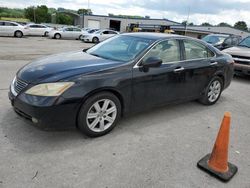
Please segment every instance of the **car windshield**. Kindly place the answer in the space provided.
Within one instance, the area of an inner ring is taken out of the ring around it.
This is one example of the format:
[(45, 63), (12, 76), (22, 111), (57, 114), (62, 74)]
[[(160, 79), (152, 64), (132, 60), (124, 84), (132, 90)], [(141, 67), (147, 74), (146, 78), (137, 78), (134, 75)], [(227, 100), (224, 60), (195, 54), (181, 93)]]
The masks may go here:
[(248, 37), (244, 39), (238, 44), (238, 46), (242, 46), (250, 48), (250, 37)]
[(201, 39), (206, 42), (214, 45), (215, 44), (220, 44), (224, 42), (224, 40), (228, 37), (224, 36), (218, 36), (212, 35), (208, 35), (203, 38)]
[(105, 59), (109, 59), (119, 61), (127, 62), (132, 60), (135, 58), (149, 46), (154, 42), (154, 40), (123, 35), (119, 35), (106, 40), (103, 42), (98, 44), (86, 51), (88, 53), (92, 55), (100, 57)]

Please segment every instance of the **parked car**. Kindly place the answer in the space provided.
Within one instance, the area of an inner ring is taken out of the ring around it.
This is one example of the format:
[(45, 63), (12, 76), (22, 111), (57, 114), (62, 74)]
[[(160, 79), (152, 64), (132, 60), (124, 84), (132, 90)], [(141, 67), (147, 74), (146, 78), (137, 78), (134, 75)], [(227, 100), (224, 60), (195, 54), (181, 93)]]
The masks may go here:
[(27, 30), (24, 26), (20, 24), (15, 22), (5, 21), (0, 21), (0, 36), (12, 36), (20, 38), (24, 36), (25, 35), (27, 35)]
[(112, 130), (121, 116), (158, 106), (166, 104), (199, 99), (200, 102), (206, 105), (212, 105), (219, 99), (222, 91), (229, 86), (233, 75), (233, 61), (232, 57), (197, 39), (176, 35), (169, 35), (157, 33), (127, 33), (110, 38), (88, 49), (76, 52), (68, 52), (39, 59), (25, 66), (18, 71), (10, 87), (9, 98), (16, 112), (22, 116), (30, 120), (39, 127), (46, 129), (77, 126), (82, 132), (89, 136), (101, 136)]
[(237, 46), (226, 49), (224, 51), (232, 56), (235, 62), (234, 67), (235, 72), (239, 74), (241, 74), (250, 75), (250, 36), (241, 41)]
[(47, 36), (49, 32), (53, 30), (53, 28), (47, 26), (42, 24), (29, 24), (25, 26), (28, 30), (28, 35), (37, 36)]
[(202, 40), (208, 43), (212, 44), (212, 45), (220, 50), (222, 50), (236, 45), (242, 40), (241, 36), (233, 35), (217, 34), (211, 34), (206, 36), (202, 39)]
[(120, 33), (112, 30), (99, 30), (93, 33), (85, 34), (81, 37), (82, 42), (83, 41), (86, 42), (90, 42), (97, 43), (101, 41), (105, 41), (104, 40), (114, 36)]
[(63, 27), (65, 28), (61, 28), (57, 30), (51, 30), (49, 33), (49, 38), (59, 39), (63, 38), (61, 39), (80, 39), (83, 34), (84, 34), (82, 30), (80, 28), (74, 27)]

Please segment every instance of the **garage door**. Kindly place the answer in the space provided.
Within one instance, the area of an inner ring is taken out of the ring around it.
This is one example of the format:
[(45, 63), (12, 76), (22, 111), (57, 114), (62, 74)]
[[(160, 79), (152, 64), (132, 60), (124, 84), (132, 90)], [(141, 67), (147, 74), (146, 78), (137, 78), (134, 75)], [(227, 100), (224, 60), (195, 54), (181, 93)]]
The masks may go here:
[(88, 27), (94, 29), (100, 29), (100, 21), (94, 20), (88, 20)]

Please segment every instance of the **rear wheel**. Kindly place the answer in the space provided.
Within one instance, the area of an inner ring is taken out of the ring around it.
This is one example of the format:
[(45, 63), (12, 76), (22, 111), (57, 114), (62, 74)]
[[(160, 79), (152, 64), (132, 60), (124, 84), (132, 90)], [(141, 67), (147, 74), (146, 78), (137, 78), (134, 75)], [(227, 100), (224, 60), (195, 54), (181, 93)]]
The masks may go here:
[(103, 92), (92, 96), (92, 97), (88, 98), (82, 106), (80, 111), (78, 115), (78, 128), (86, 135), (92, 137), (96, 137), (104, 135), (111, 131), (115, 126), (119, 119), (121, 115), (121, 105), (119, 99), (113, 94), (109, 92)]
[(216, 76), (216, 77), (213, 78), (208, 85), (203, 95), (199, 100), (202, 104), (209, 105), (215, 104), (218, 100), (220, 97), (223, 87), (223, 82), (221, 78)]
[(62, 36), (58, 33), (57, 32), (54, 36), (55, 39), (60, 39), (61, 37)]
[(14, 35), (14, 36), (18, 38), (22, 38), (23, 34), (21, 31), (16, 31)]
[(44, 37), (48, 36), (48, 32), (47, 31), (44, 33)]
[(100, 40), (96, 37), (95, 36), (92, 40), (93, 43), (98, 43), (99, 41)]
[(81, 40), (82, 36), (81, 34), (78, 38), (78, 40)]

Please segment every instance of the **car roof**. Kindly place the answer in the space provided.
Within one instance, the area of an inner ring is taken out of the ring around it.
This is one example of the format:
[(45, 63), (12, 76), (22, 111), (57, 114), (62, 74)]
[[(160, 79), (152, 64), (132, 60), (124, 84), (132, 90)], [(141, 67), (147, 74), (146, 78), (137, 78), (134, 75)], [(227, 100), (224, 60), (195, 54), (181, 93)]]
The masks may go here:
[(123, 35), (137, 37), (150, 39), (154, 40), (158, 40), (166, 38), (172, 38), (176, 37), (181, 38), (187, 38), (194, 39), (194, 38), (178, 35), (173, 34), (161, 33), (145, 32), (136, 32), (134, 33), (125, 33), (121, 35)]
[(206, 36), (216, 36), (229, 37), (231, 35), (225, 34), (210, 34)]

